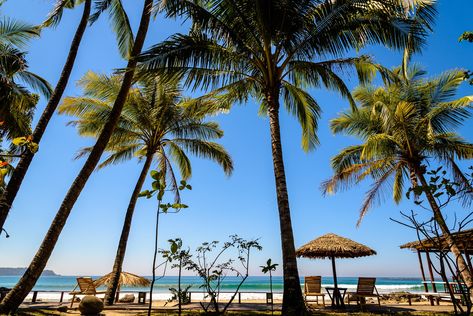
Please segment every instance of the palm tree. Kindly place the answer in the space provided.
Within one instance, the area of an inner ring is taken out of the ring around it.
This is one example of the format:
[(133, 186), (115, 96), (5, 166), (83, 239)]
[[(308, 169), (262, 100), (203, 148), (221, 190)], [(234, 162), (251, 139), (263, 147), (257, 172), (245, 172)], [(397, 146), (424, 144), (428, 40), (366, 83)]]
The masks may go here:
[[(368, 44), (382, 44), (395, 48), (403, 48), (408, 39), (408, 30), (414, 25), (406, 18), (405, 8), (399, 1), (357, 0), (318, 1), (314, 0), (205, 0), (200, 1), (176, 0), (165, 2), (168, 15), (189, 17), (193, 23), (189, 34), (177, 34), (147, 51), (140, 58), (146, 71), (154, 71), (171, 75), (184, 76), (187, 84), (195, 88), (212, 89), (211, 96), (217, 96), (228, 105), (238, 102), (245, 102), (251, 97), (260, 102), (260, 113), (268, 115), (280, 223), (284, 278), (284, 291), (282, 311), (284, 315), (303, 315), (305, 311), (297, 266), (280, 135), (279, 114), (281, 101), (289, 112), (296, 116), (302, 128), (302, 148), (307, 151), (313, 149), (318, 143), (316, 132), (320, 109), (315, 99), (305, 90), (309, 87), (324, 87), (338, 91), (354, 105), (349, 90), (337, 73), (338, 70), (356, 69), (360, 80), (366, 82), (378, 67), (366, 56), (345, 58), (346, 53)], [(413, 26), (412, 41), (414, 48), (422, 41), (423, 28)], [(434, 8), (430, 6), (424, 13), (427, 20), (435, 13)]]
[(150, 22), (153, 0), (144, 0), (144, 4), (139, 25), (127, 65), (125, 73), (111, 111), (109, 116), (99, 136), (86, 161), (68, 191), (56, 215), (53, 220), (49, 229), (38, 250), (29, 266), (19, 281), (15, 286), (0, 303), (0, 313), (5, 313), (7, 314), (16, 310), (34, 286), (45, 267), (48, 261), (73, 207), (88, 179), (96, 167), (112, 135), (116, 125), (119, 120), (122, 109), (126, 101), (129, 90), (132, 85), (134, 75), (137, 62), (136, 57), (141, 53), (147, 33)]
[[(40, 117), (32, 135), (33, 141), (38, 144), (41, 140), (48, 125), (60, 101), (65, 90), (74, 66), (80, 45), (88, 23), (94, 23), (103, 11), (108, 10), (118, 39), (118, 46), (122, 56), (128, 59), (133, 42), (131, 28), (126, 14), (120, 0), (113, 0), (107, 1), (99, 0), (95, 0), (96, 11), (91, 15), (91, 8), (93, 0), (57, 0), (57, 3), (42, 27), (54, 27), (58, 25), (62, 18), (63, 13), (65, 9), (73, 9), (84, 3), (82, 16), (74, 35), (67, 58), (56, 86), (45, 108)], [(3, 227), (12, 205), (34, 156), (34, 152), (26, 152), (18, 163), (0, 199), (0, 232)]]
[[(379, 88), (368, 86), (357, 88), (354, 92), (354, 98), (362, 104), (359, 109), (346, 111), (330, 123), (335, 134), (343, 132), (358, 137), (364, 143), (345, 148), (331, 160), (335, 175), (323, 184), (323, 188), (326, 193), (333, 193), (340, 189), (356, 184), (368, 177), (372, 178), (374, 182), (367, 194), (361, 208), (358, 224), (375, 202), (379, 200), (385, 188), (392, 184), (393, 198), (396, 203), (401, 202), (406, 183), (415, 188), (419, 184), (426, 189), (428, 185), (425, 176), (425, 164), (432, 160), (436, 160), (449, 167), (457, 180), (461, 182), (465, 179), (454, 159), (473, 159), (473, 144), (467, 142), (455, 132), (470, 115), (471, 104), (473, 97), (469, 96), (454, 99), (457, 88), (465, 80), (463, 71), (448, 71), (434, 79), (423, 79), (425, 72), (416, 67), (411, 67), (405, 76), (401, 67), (395, 70), (399, 77), (398, 81)], [(434, 217), (447, 241), (456, 259), (463, 279), (471, 290), (473, 285), (472, 275), (450, 232), (436, 200), (431, 191), (426, 190), (424, 193), (433, 212)], [(472, 199), (471, 194), (467, 194), (466, 198)]]
[(268, 259), (265, 266), (260, 266), (262, 272), (265, 274), (269, 272), (270, 282), (270, 286), (271, 304), (271, 309), (273, 315), (273, 305), (274, 299), (273, 295), (272, 276), (272, 271), (276, 271), (278, 264), (275, 263), (273, 264), (271, 259)]
[[(172, 187), (179, 187), (171, 162), (177, 164), (182, 179), (187, 181), (192, 172), (190, 161), (186, 152), (190, 152), (198, 156), (211, 159), (220, 164), (226, 173), (230, 174), (233, 168), (232, 160), (223, 147), (212, 141), (223, 136), (223, 131), (219, 129), (218, 124), (213, 122), (204, 122), (202, 118), (204, 111), (197, 112), (188, 110), (196, 106), (196, 101), (183, 98), (182, 91), (177, 82), (167, 82), (154, 78), (140, 81), (131, 91), (116, 128), (106, 149), (111, 154), (97, 167), (102, 168), (111, 164), (116, 164), (136, 157), (145, 161), (129, 202), (113, 268), (113, 279), (107, 291), (105, 302), (109, 305), (113, 304), (117, 289), (136, 203), (146, 177), (153, 162), (158, 164), (160, 170), (166, 171)], [(59, 108), (59, 113), (77, 116), (78, 120), (71, 122), (82, 136), (90, 136), (97, 137), (103, 127), (104, 118), (109, 116), (114, 98), (120, 87), (121, 76), (103, 76), (89, 72), (78, 82), (84, 91), (84, 97), (67, 98)], [(85, 148), (80, 155), (88, 154), (91, 148)]]
[(50, 96), (51, 90), (49, 85), (44, 79), (37, 75), (28, 71), (28, 65), (25, 57), (25, 53), (21, 51), (25, 47), (28, 40), (39, 36), (39, 28), (5, 17), (0, 17), (0, 120), (2, 124), (0, 128), (0, 137), (6, 136), (8, 139), (31, 134), (31, 122), (35, 107), (38, 100), (38, 96), (32, 93), (28, 88), (38, 92), (47, 98)]

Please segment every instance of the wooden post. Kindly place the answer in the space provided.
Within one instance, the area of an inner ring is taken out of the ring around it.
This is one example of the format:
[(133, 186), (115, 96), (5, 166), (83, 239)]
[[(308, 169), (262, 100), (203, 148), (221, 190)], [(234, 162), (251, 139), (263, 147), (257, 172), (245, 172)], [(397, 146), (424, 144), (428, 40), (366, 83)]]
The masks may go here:
[(430, 257), (429, 253), (430, 252), (426, 251), (426, 255), (428, 264), (429, 272), (432, 286), (433, 292), (437, 293), (437, 289), (435, 283), (434, 283), (435, 281), (433, 273), (432, 263)]
[(63, 302), (64, 292), (61, 292), (60, 299), (59, 303), (60, 302), (61, 304)]
[(338, 284), (336, 271), (335, 258), (336, 257), (332, 256), (332, 264), (334, 283), (333, 302), (336, 306), (338, 306), (343, 305), (343, 301), (342, 301), (340, 293), (339, 294)]
[(427, 293), (429, 291), (428, 286), (426, 282), (427, 282), (426, 280), (425, 273), (422, 260), (421, 254), (419, 250), (417, 250), (417, 252), (420, 268), (422, 276), (424, 288)]
[(238, 292), (238, 303), (241, 304), (241, 294), (242, 293)]
[(37, 299), (37, 297), (38, 291), (35, 291), (33, 292), (32, 303), (35, 303)]

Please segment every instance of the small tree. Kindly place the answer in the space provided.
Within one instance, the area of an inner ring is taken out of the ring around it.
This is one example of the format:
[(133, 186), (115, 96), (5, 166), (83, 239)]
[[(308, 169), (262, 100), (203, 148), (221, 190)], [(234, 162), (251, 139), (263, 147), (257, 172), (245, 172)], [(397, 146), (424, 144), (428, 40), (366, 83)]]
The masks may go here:
[(179, 238), (167, 240), (170, 244), (170, 250), (161, 250), (162, 255), (164, 259), (171, 263), (172, 263), (171, 268), (178, 268), (178, 288), (171, 288), (169, 289), (173, 295), (169, 301), (176, 300), (178, 301), (178, 315), (181, 315), (182, 311), (182, 304), (186, 304), (190, 302), (188, 291), (192, 285), (187, 285), (183, 290), (181, 285), (182, 269), (190, 270), (192, 267), (192, 262), (191, 260), (192, 256), (190, 253), (190, 249), (184, 250), (182, 248), (182, 240)]
[[(170, 185), (167, 184), (166, 179), (166, 170), (160, 171), (153, 170), (150, 173), (153, 180), (151, 190), (146, 190), (140, 193), (140, 197), (150, 198), (155, 196), (158, 202), (156, 214), (155, 237), (152, 271), (152, 281), (150, 287), (150, 298), (148, 310), (148, 316), (151, 316), (153, 290), (156, 279), (156, 269), (160, 266), (157, 266), (158, 243), (159, 221), (160, 214), (177, 213), (181, 211), (181, 209), (189, 207), (186, 205), (181, 203), (180, 198), (180, 191), (187, 189), (190, 190), (192, 189), (191, 185), (187, 184), (185, 180), (181, 180), (180, 185), (176, 187), (175, 181), (172, 181)], [(164, 194), (169, 191), (173, 192), (175, 196), (174, 203), (163, 203)]]
[[(196, 261), (192, 261), (191, 267), (198, 275), (202, 279), (203, 283), (200, 287), (204, 289), (206, 294), (205, 297), (210, 297), (210, 301), (207, 305), (203, 302), (199, 303), (207, 314), (211, 308), (216, 315), (224, 314), (238, 293), (240, 288), (246, 280), (249, 275), (250, 256), (252, 249), (261, 250), (262, 248), (257, 240), (246, 240), (241, 238), (236, 235), (231, 235), (229, 241), (225, 242), (222, 247), (215, 256), (211, 255), (212, 251), (216, 249), (219, 243), (218, 241), (204, 242), (197, 248)], [(240, 278), (240, 282), (228, 302), (220, 310), (219, 301), (219, 296), (222, 284), (229, 272), (233, 272)], [(229, 259), (225, 261), (220, 261), (223, 255), (232, 249), (236, 249), (237, 253), (237, 259)], [(239, 262), (241, 271), (233, 264), (238, 261)]]
[(261, 266), (259, 267), (263, 269), (261, 271), (265, 274), (269, 272), (270, 282), (270, 286), (271, 304), (271, 310), (273, 314), (273, 297), (272, 278), (272, 271), (276, 271), (278, 264), (274, 263), (273, 265), (271, 258), (269, 259), (268, 259), (265, 266)]
[[(442, 279), (453, 303), (455, 314), (470, 314), (472, 308), (472, 304), (470, 294), (472, 289), (463, 286), (464, 282), (461, 270), (456, 259), (451, 257), (450, 252), (450, 245), (445, 239), (434, 217), (430, 217), (425, 220), (419, 219), (419, 215), (411, 211), (410, 214), (400, 212), (405, 221), (392, 220), (415, 230), (419, 241), (422, 247), (425, 244), (431, 245), (436, 249), (435, 253), (438, 259), (438, 266), (432, 265), (433, 268)], [(461, 182), (453, 181), (447, 177), (447, 172), (441, 167), (426, 173), (429, 177), (429, 183), (425, 186), (415, 186), (407, 191), (406, 196), (410, 199), (413, 192), (415, 198), (414, 203), (421, 208), (430, 211), (430, 209), (424, 206), (424, 201), (419, 199), (422, 193), (429, 191), (436, 199), (439, 206), (443, 209), (455, 201), (459, 202), (464, 206), (469, 207), (471, 199), (473, 173), (465, 174), (460, 172), (456, 175), (464, 177)], [(459, 233), (473, 222), (473, 212), (468, 210), (468, 214), (461, 219), (457, 219), (456, 214), (451, 232)], [(458, 301), (455, 296), (459, 292), (461, 295), (461, 302)], [(453, 284), (448, 281), (448, 275), (453, 276)], [(453, 290), (452, 285), (458, 287), (457, 291)], [(469, 170), (473, 171), (472, 166)]]

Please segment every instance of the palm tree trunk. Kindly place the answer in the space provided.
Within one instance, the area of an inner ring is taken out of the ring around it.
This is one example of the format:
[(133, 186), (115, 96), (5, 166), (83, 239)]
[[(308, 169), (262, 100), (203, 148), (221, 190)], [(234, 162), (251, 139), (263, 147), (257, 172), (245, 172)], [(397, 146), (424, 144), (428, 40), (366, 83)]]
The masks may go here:
[(269, 97), (267, 99), (269, 107), (268, 112), (270, 124), (271, 142), (277, 196), (280, 224), (283, 261), (283, 268), (284, 288), (282, 310), (282, 315), (304, 315), (306, 312), (305, 304), (303, 299), (298, 271), (291, 219), (289, 203), (284, 166), (280, 134), (279, 115), (279, 102), (277, 97)]
[(152, 307), (153, 295), (154, 286), (156, 279), (156, 272), (157, 266), (156, 266), (158, 250), (158, 240), (159, 226), (159, 222), (161, 206), (161, 201), (159, 198), (156, 212), (155, 233), (153, 261), (152, 268), (152, 280), (150, 286), (150, 296), (147, 315), (151, 316)]
[[(70, 47), (68, 55), (59, 79), (51, 97), (40, 118), (32, 135), (34, 142), (39, 143), (51, 118), (56, 110), (69, 80), (83, 35), (85, 32), (90, 14), (92, 0), (86, 0), (84, 4), (84, 10)], [(12, 175), (0, 200), (0, 232), (3, 227), (14, 200), (19, 190), (23, 180), (34, 157), (34, 152), (26, 151), (14, 170)]]
[[(458, 268), (464, 281), (470, 292), (470, 296), (473, 301), (473, 281), (472, 274), (467, 265), (465, 260), (454, 239), (449, 229), (441, 212), (441, 210), (432, 194), (429, 190), (425, 190), (424, 192), (431, 207), (434, 215), (435, 220), (439, 226), (445, 239), (449, 246), (450, 250), (453, 254)], [(428, 184), (420, 167), (416, 167), (416, 173), (423, 187), (427, 189)]]
[(112, 279), (107, 289), (104, 301), (106, 305), (113, 305), (119, 285), (119, 281), (126, 250), (128, 238), (130, 232), (135, 206), (151, 165), (153, 157), (153, 153), (147, 153), (145, 162), (131, 197), (128, 206), (119, 242), (112, 273)]
[(102, 155), (118, 121), (132, 83), (133, 77), (137, 62), (135, 57), (140, 54), (146, 37), (150, 19), (153, 0), (145, 0), (139, 27), (130, 59), (127, 65), (127, 70), (124, 76), (122, 84), (109, 117), (98, 139), (84, 165), (75, 179), (65, 197), (40, 247), (32, 261), (22, 277), (16, 285), (7, 295), (0, 304), (0, 313), (7, 313), (15, 311), (34, 286), (40, 276), (46, 265), (56, 244), (60, 234), (76, 201), (90, 176), (96, 167)]

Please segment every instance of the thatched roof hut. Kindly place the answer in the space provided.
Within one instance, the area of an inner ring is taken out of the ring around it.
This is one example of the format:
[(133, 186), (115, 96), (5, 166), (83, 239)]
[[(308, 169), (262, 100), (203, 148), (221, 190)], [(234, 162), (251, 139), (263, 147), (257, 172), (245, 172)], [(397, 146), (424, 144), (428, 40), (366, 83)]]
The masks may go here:
[(376, 251), (364, 245), (347, 238), (339, 236), (333, 233), (329, 233), (313, 240), (298, 249), (296, 253), (298, 257), (317, 258), (322, 258), (320, 259), (336, 257), (337, 258), (352, 258), (375, 255)]
[[(419, 240), (407, 243), (400, 246), (401, 249), (407, 249), (416, 250), (421, 252), (426, 251), (437, 252), (435, 251), (445, 250), (449, 249), (449, 246), (444, 237), (445, 236), (441, 236), (428, 239), (424, 239), (420, 241)], [(464, 253), (473, 254), (473, 229), (469, 229), (458, 232), (452, 233), (452, 237), (453, 237), (459, 249)]]
[[(149, 286), (151, 281), (147, 279), (131, 273), (125, 272), (121, 272), (119, 281), (119, 285), (121, 286), (144, 287)], [(107, 286), (112, 280), (112, 272), (94, 281), (94, 283), (97, 287), (100, 286)]]
[(332, 262), (332, 266), (334, 282), (334, 287), (332, 303), (333, 306), (343, 306), (343, 299), (338, 288), (337, 276), (336, 271), (335, 258), (352, 258), (368, 256), (377, 254), (375, 253), (377, 252), (366, 246), (344, 237), (339, 236), (333, 233), (329, 233), (313, 240), (301, 247), (296, 252), (297, 257), (318, 258), (322, 259), (326, 258), (330, 258)]

